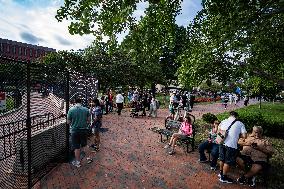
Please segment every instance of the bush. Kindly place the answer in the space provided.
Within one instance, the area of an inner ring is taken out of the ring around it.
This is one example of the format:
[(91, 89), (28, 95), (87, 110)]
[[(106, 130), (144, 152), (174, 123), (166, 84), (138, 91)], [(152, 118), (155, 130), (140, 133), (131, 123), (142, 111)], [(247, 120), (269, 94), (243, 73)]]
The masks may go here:
[[(284, 110), (283, 105), (279, 104), (263, 104), (263, 108), (259, 109), (257, 105), (254, 105), (243, 108), (237, 110), (235, 111), (239, 113), (239, 120), (243, 122), (245, 124), (247, 131), (251, 131), (253, 126), (254, 126), (258, 125), (263, 127), (265, 135), (283, 138), (284, 136), (284, 123), (283, 108)], [(229, 113), (221, 113), (223, 114), (218, 114), (217, 116), (219, 120), (223, 120), (229, 117)]]
[(217, 116), (211, 113), (207, 113), (202, 115), (202, 119), (207, 123), (212, 123), (212, 125), (214, 121), (217, 120)]

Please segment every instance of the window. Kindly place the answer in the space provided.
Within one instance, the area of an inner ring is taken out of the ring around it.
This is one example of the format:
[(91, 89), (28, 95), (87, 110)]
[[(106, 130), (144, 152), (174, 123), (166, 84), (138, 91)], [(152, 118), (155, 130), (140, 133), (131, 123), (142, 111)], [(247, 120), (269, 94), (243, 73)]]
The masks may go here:
[(7, 44), (7, 53), (11, 52), (10, 51), (10, 46), (11, 45)]
[(13, 46), (12, 48), (13, 52), (12, 50), (13, 54), (16, 54), (16, 46)]
[(0, 52), (3, 52), (3, 45), (4, 44), (0, 43)]
[(19, 47), (19, 55), (22, 55), (22, 47)]
[(27, 56), (27, 50), (28, 49), (24, 48), (24, 56)]
[(33, 57), (33, 49), (30, 49), (30, 57)]

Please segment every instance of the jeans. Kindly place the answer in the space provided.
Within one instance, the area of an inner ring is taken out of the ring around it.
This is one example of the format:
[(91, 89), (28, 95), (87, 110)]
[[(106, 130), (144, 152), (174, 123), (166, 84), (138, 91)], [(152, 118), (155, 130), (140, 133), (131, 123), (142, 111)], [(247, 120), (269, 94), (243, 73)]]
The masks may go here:
[(201, 161), (205, 161), (207, 160), (206, 156), (204, 152), (206, 150), (211, 150), (211, 154), (212, 158), (211, 163), (210, 162), (211, 167), (216, 167), (218, 158), (219, 156), (219, 145), (215, 143), (211, 143), (208, 141), (206, 141), (202, 143), (199, 146), (200, 159)]

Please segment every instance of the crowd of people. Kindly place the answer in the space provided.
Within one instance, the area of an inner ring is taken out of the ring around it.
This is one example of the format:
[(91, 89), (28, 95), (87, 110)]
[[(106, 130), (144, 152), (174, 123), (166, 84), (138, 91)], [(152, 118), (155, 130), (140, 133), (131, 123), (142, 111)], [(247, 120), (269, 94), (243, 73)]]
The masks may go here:
[[(216, 170), (219, 164), (219, 180), (224, 183), (233, 183), (233, 179), (229, 177), (230, 168), (237, 164), (244, 173), (238, 179), (239, 184), (247, 184), (251, 186), (255, 186), (255, 175), (267, 169), (268, 165), (268, 159), (274, 152), (272, 145), (267, 139), (263, 137), (263, 131), (262, 127), (258, 126), (253, 127), (252, 133), (248, 135), (244, 124), (238, 118), (238, 113), (231, 110), (229, 118), (222, 121), (214, 120), (208, 133), (208, 139), (199, 145), (199, 163), (207, 162), (207, 158), (205, 154), (205, 150), (209, 151), (212, 157), (210, 163), (211, 170)], [(90, 109), (83, 107), (81, 99), (76, 99), (75, 104), (69, 111), (67, 117), (71, 133), (72, 148), (74, 149), (75, 159), (72, 164), (77, 167), (81, 167), (80, 151), (85, 151), (87, 144), (87, 137), (90, 124), (95, 137), (93, 143), (90, 147), (92, 151), (98, 151), (100, 146), (100, 139), (99, 130), (102, 125), (102, 120), (103, 112), (106, 114), (113, 110), (113, 98), (111, 90), (102, 98), (93, 100), (90, 106)], [(130, 102), (134, 105), (142, 104), (142, 113), (146, 115), (146, 107), (149, 111), (149, 116), (153, 117), (157, 117), (158, 102), (151, 94), (135, 92), (131, 96)], [(178, 132), (173, 134), (168, 144), (163, 148), (171, 148), (170, 153), (171, 155), (175, 153), (176, 140), (192, 135), (192, 122), (189, 116), (185, 114), (180, 128)], [(174, 118), (175, 108), (180, 107), (193, 109), (192, 97), (186, 91), (178, 100), (178, 96), (175, 92), (171, 94), (169, 108), (170, 116)], [(115, 100), (118, 115), (121, 115), (121, 111), (123, 107), (124, 97), (120, 91), (118, 91)], [(92, 158), (87, 157), (87, 163), (92, 162)], [(102, 105), (102, 99), (104, 99), (104, 103)]]

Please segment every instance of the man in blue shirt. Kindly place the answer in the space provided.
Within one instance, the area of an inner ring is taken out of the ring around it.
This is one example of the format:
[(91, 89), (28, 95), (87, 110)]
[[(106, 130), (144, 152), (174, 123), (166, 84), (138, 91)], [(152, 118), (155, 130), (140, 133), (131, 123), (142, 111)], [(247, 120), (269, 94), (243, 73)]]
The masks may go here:
[(81, 99), (76, 99), (75, 102), (75, 106), (69, 109), (67, 117), (67, 124), (70, 124), (71, 130), (71, 134), (72, 148), (74, 149), (75, 155), (75, 159), (72, 163), (74, 166), (79, 167), (81, 166), (80, 161), (80, 149), (86, 147), (87, 143), (87, 137), (88, 129), (90, 121), (90, 113), (88, 109), (88, 108), (82, 106), (82, 102)]

